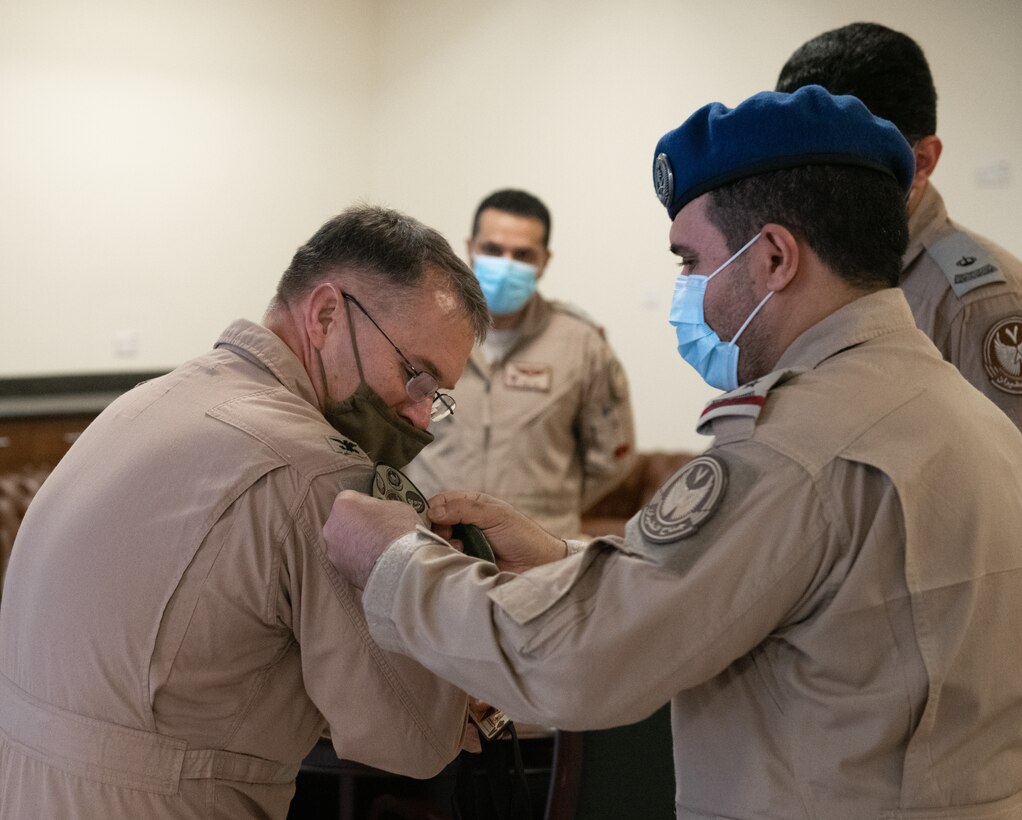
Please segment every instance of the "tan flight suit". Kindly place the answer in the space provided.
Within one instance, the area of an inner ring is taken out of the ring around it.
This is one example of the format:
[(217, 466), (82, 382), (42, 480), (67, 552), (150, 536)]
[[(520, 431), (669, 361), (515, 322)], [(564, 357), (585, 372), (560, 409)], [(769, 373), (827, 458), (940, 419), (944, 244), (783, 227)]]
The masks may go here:
[(1022, 261), (983, 237), (966, 231), (949, 220), (942, 198), (932, 184), (928, 184), (918, 205), (909, 220), (910, 245), (903, 259), (902, 286), (919, 327), (933, 340), (943, 356), (960, 370), (965, 378), (1003, 410), (1018, 428), (1022, 429)]
[(574, 537), (580, 534), (580, 513), (622, 480), (633, 462), (635, 448), (633, 419), (625, 373), (599, 328), (563, 304), (535, 296), (525, 310), (519, 340), (502, 361), (491, 365), (477, 346), (456, 388), (450, 391), (458, 404), (453, 416), (430, 426), (435, 439), (408, 467), (406, 473), (428, 497), (442, 490), (479, 490), (504, 499), (560, 537)]
[(369, 490), (372, 467), (364, 454), (323, 420), (307, 373), (281, 340), (265, 328), (241, 320), (226, 330), (215, 350), (125, 394), (90, 425), (45, 483), (30, 508), (15, 543), (0, 614), (0, 819), (5, 820), (140, 820), (144, 818), (284, 818), (300, 762), (326, 728), (339, 756), (418, 777), (432, 776), (458, 753), (466, 712), (465, 696), (405, 657), (384, 653), (369, 637), (357, 592), (338, 577), (322, 551), (321, 527), (340, 488)]
[(1022, 434), (946, 362), (917, 328), (899, 288), (859, 298), (802, 334), (784, 354), (776, 372), (717, 399), (702, 413), (701, 430), (716, 436), (711, 449), (681, 469), (628, 524), (624, 539), (599, 539), (574, 556), (515, 576), (455, 553), (423, 530), (395, 540), (378, 562), (363, 593), (368, 622), (380, 645), (403, 651), (517, 718), (569, 728), (601, 727), (642, 718), (672, 699), (678, 817), (862, 820), (869, 818), (1022, 819)]

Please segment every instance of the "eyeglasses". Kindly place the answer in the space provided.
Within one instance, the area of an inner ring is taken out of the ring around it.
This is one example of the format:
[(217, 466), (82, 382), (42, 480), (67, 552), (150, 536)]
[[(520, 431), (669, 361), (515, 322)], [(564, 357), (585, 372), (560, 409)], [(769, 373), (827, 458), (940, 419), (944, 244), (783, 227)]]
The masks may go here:
[(431, 421), (437, 421), (452, 415), (456, 406), (454, 398), (448, 394), (440, 392), (438, 382), (432, 374), (417, 369), (356, 298), (346, 293), (342, 293), (344, 300), (353, 304), (363, 313), (397, 352), (409, 377), (405, 386), (408, 397), (414, 402), (419, 402), (431, 396), (433, 397), (431, 409)]

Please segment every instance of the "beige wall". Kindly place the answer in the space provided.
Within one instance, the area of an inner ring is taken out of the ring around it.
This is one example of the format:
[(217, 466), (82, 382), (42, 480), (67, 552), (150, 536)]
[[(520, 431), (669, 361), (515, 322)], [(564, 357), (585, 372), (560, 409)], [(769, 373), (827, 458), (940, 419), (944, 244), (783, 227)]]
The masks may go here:
[(940, 93), (939, 130), (947, 148), (935, 178), (957, 219), (1022, 255), (1017, 216), (1022, 212), (1022, 48), (1022, 4), (1014, 0), (860, 0), (854, 12), (838, 0), (719, 0), (712, 4), (681, 0), (384, 0), (68, 2), (57, 0), (0, 0), (0, 262), (5, 288), (0, 310), (0, 375), (168, 367), (207, 348), (221, 327), (237, 315), (258, 319), (290, 254), (324, 219), (359, 198), (398, 207), (441, 229), (461, 251), (472, 211), (482, 195), (506, 184), (528, 188), (546, 200), (554, 214), (553, 259), (543, 286), (548, 294), (575, 302), (601, 320), (631, 375), (642, 447), (702, 448), (707, 442), (693, 433), (694, 418), (712, 394), (677, 356), (666, 315), (675, 272), (667, 247), (667, 219), (652, 193), (649, 168), (655, 139), (711, 98), (732, 104), (772, 84), (783, 61), (798, 44), (825, 29), (860, 19), (879, 21), (912, 34), (927, 51)]

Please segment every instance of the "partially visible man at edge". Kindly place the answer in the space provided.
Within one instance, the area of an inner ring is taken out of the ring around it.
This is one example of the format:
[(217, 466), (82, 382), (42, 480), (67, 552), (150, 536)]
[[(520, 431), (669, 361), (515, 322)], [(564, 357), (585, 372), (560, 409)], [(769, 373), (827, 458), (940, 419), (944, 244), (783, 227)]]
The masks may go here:
[(913, 312), (917, 325), (932, 339), (944, 358), (961, 370), (966, 379), (1002, 409), (1018, 428), (1022, 430), (1022, 261), (989, 240), (950, 221), (943, 199), (930, 180), (944, 149), (937, 131), (937, 94), (926, 57), (920, 46), (907, 35), (875, 23), (858, 22), (820, 34), (797, 48), (781, 70), (776, 90), (790, 92), (809, 84), (819, 84), (833, 93), (857, 96), (875, 114), (894, 123), (913, 148), (916, 168), (908, 204), (910, 240), (903, 258), (900, 285)]
[(456, 384), (474, 340), (484, 337), (489, 318), (475, 277), (437, 232), (398, 212), (360, 206), (329, 221), (294, 255), (261, 326), (241, 319), (227, 328), (213, 350), (123, 395), (94, 421), (57, 466), (31, 505), (15, 543), (0, 614), (0, 815), (1, 819), (284, 818), (300, 762), (321, 734), (328, 730), (338, 756), (416, 777), (432, 776), (457, 755), (466, 721), (466, 697), (409, 659), (384, 652), (369, 639), (358, 595), (327, 562), (320, 532), (338, 490), (370, 491), (374, 459), (401, 467), (429, 441), (429, 421), (449, 413), (452, 401), (438, 390)]
[(543, 202), (527, 191), (504, 188), (485, 197), (476, 209), (467, 246), (469, 262), (482, 286), (494, 327), (473, 352), (454, 394), (462, 410), (452, 423), (436, 429), (436, 441), (409, 466), (408, 475), (428, 497), (442, 490), (477, 490), (505, 499), (559, 537), (574, 538), (581, 534), (581, 514), (623, 480), (634, 463), (635, 449), (633, 416), (625, 372), (599, 326), (570, 304), (545, 298), (537, 289), (550, 261), (551, 214)]
[(714, 437), (713, 445), (672, 477), (618, 537), (566, 546), (502, 502), (471, 494), (446, 494), (433, 500), (430, 517), (441, 528), (462, 520), (482, 525), (507, 572), (458, 554), (400, 505), (341, 492), (324, 532), (331, 562), (363, 591), (370, 632), (387, 648), (408, 654), (518, 719), (578, 730), (636, 721), (671, 700), (678, 820), (1022, 819), (1022, 667), (1017, 646), (1022, 627), (1022, 433), (946, 361), (917, 327), (897, 281), (908, 232), (904, 204), (914, 172), (911, 149), (892, 123), (872, 116), (860, 101), (810, 86), (789, 95), (764, 91), (732, 109), (712, 102), (662, 138), (653, 153), (656, 190), (671, 220), (669, 242), (682, 264), (670, 310), (681, 356), (712, 386), (727, 391), (700, 414), (699, 431)]

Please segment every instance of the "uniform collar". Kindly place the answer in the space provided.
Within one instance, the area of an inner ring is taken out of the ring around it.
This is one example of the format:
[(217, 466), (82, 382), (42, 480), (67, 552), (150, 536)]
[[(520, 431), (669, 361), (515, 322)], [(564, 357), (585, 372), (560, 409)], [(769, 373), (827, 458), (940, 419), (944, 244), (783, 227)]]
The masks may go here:
[(776, 370), (802, 368), (812, 369), (835, 354), (878, 337), (916, 327), (910, 309), (901, 288), (887, 288), (859, 298), (839, 309), (805, 331), (787, 348), (776, 365)]
[(550, 304), (536, 292), (524, 308), (522, 319), (518, 327), (523, 339), (533, 338), (541, 333), (550, 322), (552, 311)]
[[(550, 322), (553, 314), (553, 309), (550, 303), (536, 292), (524, 308), (522, 318), (516, 329), (519, 334), (518, 340), (505, 356), (503, 361), (507, 360), (513, 352), (519, 348), (526, 342), (538, 336), (546, 329)], [(481, 346), (476, 344), (469, 359), (479, 372), (484, 373), (490, 372), (490, 365), (482, 351)]]
[(948, 222), (948, 215), (942, 197), (932, 183), (928, 182), (915, 210), (908, 219), (909, 237), (909, 245), (902, 259), (902, 271), (906, 270), (935, 238), (941, 229)]
[(314, 406), (319, 406), (317, 397), (308, 374), (294, 353), (281, 338), (266, 327), (244, 319), (239, 319), (232, 323), (221, 335), (214, 347), (226, 347), (270, 372), (285, 388)]

